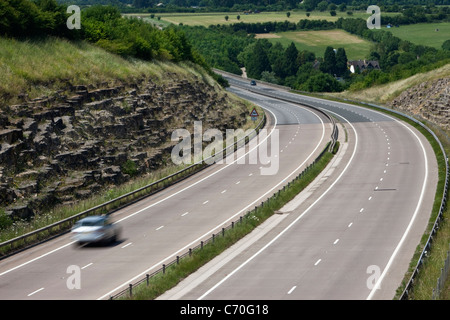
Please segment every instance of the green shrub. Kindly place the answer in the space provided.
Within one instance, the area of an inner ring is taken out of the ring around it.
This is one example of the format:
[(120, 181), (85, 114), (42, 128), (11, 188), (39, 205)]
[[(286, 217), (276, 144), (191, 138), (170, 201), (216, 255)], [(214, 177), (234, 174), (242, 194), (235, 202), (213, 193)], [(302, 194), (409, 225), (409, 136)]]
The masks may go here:
[(127, 175), (133, 176), (137, 174), (137, 170), (135, 162), (131, 160), (127, 160), (122, 166), (122, 172), (125, 174), (129, 174)]

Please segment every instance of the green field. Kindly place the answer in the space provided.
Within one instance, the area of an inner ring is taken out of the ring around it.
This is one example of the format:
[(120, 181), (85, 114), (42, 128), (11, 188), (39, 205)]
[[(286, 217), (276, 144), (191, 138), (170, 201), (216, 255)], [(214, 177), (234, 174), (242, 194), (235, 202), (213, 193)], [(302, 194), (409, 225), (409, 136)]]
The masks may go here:
[[(336, 16), (331, 16), (328, 11), (323, 12), (317, 11), (311, 12), (310, 17), (307, 17), (305, 11), (290, 11), (290, 17), (288, 18), (286, 14), (286, 12), (263, 12), (256, 14), (250, 14), (246, 15), (242, 12), (199, 13), (164, 13), (156, 14), (154, 19), (150, 19), (150, 14), (127, 14), (127, 16), (139, 16), (158, 24), (170, 23), (177, 24), (182, 23), (185, 25), (201, 25), (206, 26), (218, 24), (229, 24), (241, 22), (251, 23), (273, 21), (284, 21), (286, 20), (297, 23), (300, 19), (322, 20), (335, 21), (341, 17), (346, 18), (350, 17), (367, 19), (370, 15), (364, 11), (359, 11), (350, 16), (345, 12), (336, 11)], [(229, 17), (228, 21), (225, 20), (225, 16)], [(160, 17), (159, 22), (155, 17)], [(238, 14), (240, 17), (239, 21), (237, 18)], [(386, 15), (391, 14), (392, 16), (392, 13), (386, 13)]]
[[(388, 29), (384, 27), (381, 29), (391, 31), (394, 36), (396, 36), (401, 39), (407, 40), (415, 44), (428, 46), (440, 49), (444, 41), (450, 40), (450, 22), (445, 22), (443, 23), (432, 23), (426, 24), (426, 23), (407, 25)], [(440, 31), (435, 31), (438, 29)]]
[(322, 58), (327, 46), (331, 46), (336, 49), (340, 47), (345, 49), (348, 59), (351, 60), (363, 59), (370, 54), (371, 43), (365, 40), (339, 29), (335, 29), (333, 30), (311, 31), (297, 31), (263, 34), (258, 34), (256, 38), (267, 38), (271, 43), (280, 42), (285, 48), (292, 42), (294, 42), (298, 50), (306, 50), (314, 53)]

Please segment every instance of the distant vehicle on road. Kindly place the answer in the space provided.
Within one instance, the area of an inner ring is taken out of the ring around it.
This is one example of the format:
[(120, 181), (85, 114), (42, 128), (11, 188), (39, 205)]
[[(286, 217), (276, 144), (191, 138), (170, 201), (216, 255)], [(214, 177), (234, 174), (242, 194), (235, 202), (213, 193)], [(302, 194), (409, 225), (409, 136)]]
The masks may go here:
[(251, 80), (250, 84), (254, 86), (255, 84), (256, 86), (256, 81), (255, 80)]
[(105, 214), (101, 216), (90, 216), (82, 219), (75, 223), (71, 230), (72, 238), (74, 240), (79, 244), (98, 243), (114, 243), (119, 238), (121, 231), (121, 227), (117, 224), (112, 223), (111, 218)]

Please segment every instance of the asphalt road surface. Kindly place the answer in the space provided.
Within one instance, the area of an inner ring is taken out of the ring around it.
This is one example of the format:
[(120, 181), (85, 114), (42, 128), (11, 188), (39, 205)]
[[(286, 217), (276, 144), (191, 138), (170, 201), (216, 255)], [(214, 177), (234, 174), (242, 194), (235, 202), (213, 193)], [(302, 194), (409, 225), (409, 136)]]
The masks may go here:
[(160, 297), (160, 299), (221, 299), (225, 300), (309, 299), (392, 299), (403, 278), (428, 221), (432, 208), (437, 181), (437, 164), (431, 147), (427, 141), (418, 131), (406, 124), (379, 112), (351, 105), (298, 95), (261, 85), (250, 86), (248, 81), (230, 78), (233, 90), (234, 86), (271, 95), (269, 99), (282, 98), (310, 104), (326, 110), (341, 120), (340, 135), (341, 148), (331, 164), (314, 183), (283, 209), (283, 215), (276, 215), (263, 226), (209, 264)]
[[(123, 229), (122, 237), (114, 245), (77, 247), (67, 234), (4, 259), (0, 261), (0, 299), (64, 299), (68, 300), (83, 299), (106, 299), (157, 269), (193, 247), (231, 223), (269, 197), (304, 169), (324, 148), (330, 140), (332, 125), (323, 114), (285, 102), (236, 89), (235, 91), (255, 102), (266, 110), (268, 118), (267, 139), (258, 139), (258, 146), (250, 144), (233, 162), (217, 163), (167, 189), (114, 213), (113, 218)], [(255, 163), (251, 161), (254, 154), (265, 155), (259, 151), (267, 152), (269, 162), (260, 159)]]

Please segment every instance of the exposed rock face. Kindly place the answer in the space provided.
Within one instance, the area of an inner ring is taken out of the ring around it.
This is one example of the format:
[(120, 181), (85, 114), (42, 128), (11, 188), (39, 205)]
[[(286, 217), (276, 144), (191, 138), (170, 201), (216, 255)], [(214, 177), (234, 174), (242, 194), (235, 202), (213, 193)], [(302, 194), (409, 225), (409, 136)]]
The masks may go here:
[(62, 96), (59, 92), (53, 96), (28, 101), (22, 104), (3, 107), (0, 116), (0, 207), (5, 207), (8, 214), (22, 218), (27, 218), (59, 203), (69, 204), (86, 197), (110, 184), (120, 184), (131, 178), (125, 164), (133, 163), (134, 173), (139, 174), (154, 170), (170, 160), (170, 153), (175, 142), (171, 142), (172, 131), (178, 128), (191, 129), (195, 120), (204, 120), (203, 128), (213, 127), (224, 131), (228, 128), (239, 128), (247, 121), (245, 105), (231, 108), (231, 104), (225, 93), (219, 93), (203, 81), (173, 80), (170, 84), (158, 85), (147, 80), (138, 83), (92, 89), (84, 85), (72, 86), (70, 95)]
[(418, 85), (405, 91), (391, 103), (391, 106), (400, 110), (406, 111), (436, 124), (445, 130), (450, 130), (450, 77), (436, 80), (425, 82)]

